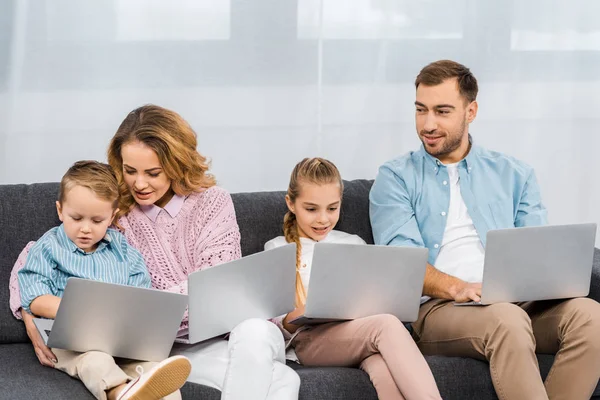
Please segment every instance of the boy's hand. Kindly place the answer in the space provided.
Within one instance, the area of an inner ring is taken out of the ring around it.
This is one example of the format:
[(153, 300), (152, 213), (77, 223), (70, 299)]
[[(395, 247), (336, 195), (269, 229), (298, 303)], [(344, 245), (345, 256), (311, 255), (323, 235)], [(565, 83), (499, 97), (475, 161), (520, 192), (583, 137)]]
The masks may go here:
[(35, 354), (42, 365), (54, 368), (54, 364), (58, 361), (56, 357), (49, 347), (47, 347), (37, 329), (33, 321), (33, 316), (25, 311), (21, 310), (22, 315), (26, 328), (27, 333), (34, 347)]
[(38, 297), (33, 300), (30, 305), (30, 309), (32, 312), (34, 314), (41, 317), (51, 319), (55, 319), (60, 304), (61, 298), (50, 294), (46, 294)]

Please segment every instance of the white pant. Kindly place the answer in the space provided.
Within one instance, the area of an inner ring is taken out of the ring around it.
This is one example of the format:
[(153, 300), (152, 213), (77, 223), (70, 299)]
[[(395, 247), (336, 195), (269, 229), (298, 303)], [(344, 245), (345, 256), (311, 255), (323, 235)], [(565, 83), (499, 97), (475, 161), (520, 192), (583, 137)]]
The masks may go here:
[(191, 345), (174, 345), (171, 355), (182, 355), (187, 357), (193, 365), (188, 381), (213, 387), (222, 391), (221, 400), (298, 400), (300, 379), (296, 372), (285, 365), (285, 343), (279, 328), (269, 321), (258, 319), (250, 319), (241, 323), (232, 330), (228, 341), (218, 338)]

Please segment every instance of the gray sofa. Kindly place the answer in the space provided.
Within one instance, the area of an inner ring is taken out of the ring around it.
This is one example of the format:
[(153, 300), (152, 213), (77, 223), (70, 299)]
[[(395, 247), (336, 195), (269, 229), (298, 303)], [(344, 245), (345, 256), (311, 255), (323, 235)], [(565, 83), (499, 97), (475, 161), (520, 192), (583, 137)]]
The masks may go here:
[[(44, 183), (29, 185), (0, 185), (0, 282), (4, 282), (0, 289), (0, 360), (0, 399), (41, 399), (52, 400), (75, 399), (93, 399), (82, 384), (62, 373), (40, 365), (26, 334), (23, 323), (14, 319), (8, 307), (9, 298), (8, 285), (11, 268), (19, 253), (28, 241), (39, 238), (46, 230), (58, 224), (54, 203), (57, 195), (58, 183)], [(242, 253), (246, 255), (261, 251), (265, 242), (281, 233), (281, 222), (285, 209), (284, 192), (260, 192), (256, 193), (240, 193), (232, 195), (242, 236)], [(496, 399), (486, 362), (466, 358), (427, 356), (427, 360), (432, 370), (444, 400)], [(359, 400), (378, 399), (366, 373), (354, 368), (306, 368), (290, 363), (299, 373), (301, 380), (300, 399), (354, 399)], [(343, 205), (338, 229), (359, 235), (369, 243), (373, 243), (368, 214), (368, 193), (373, 181), (357, 180), (346, 183)], [(201, 385), (187, 383), (182, 390), (184, 399), (218, 400), (221, 395), (217, 390)], [(596, 250), (590, 297), (600, 300), (600, 251)], [(539, 359), (542, 376), (546, 376), (553, 361), (553, 355), (540, 355)], [(600, 399), (600, 388), (596, 388), (595, 398)]]

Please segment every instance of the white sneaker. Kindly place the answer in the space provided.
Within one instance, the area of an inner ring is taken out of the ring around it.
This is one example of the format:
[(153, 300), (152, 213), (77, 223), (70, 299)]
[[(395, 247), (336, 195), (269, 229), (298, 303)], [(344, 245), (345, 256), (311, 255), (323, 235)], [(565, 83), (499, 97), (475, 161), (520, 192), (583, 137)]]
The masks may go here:
[(173, 356), (163, 361), (144, 374), (142, 366), (135, 367), (140, 376), (128, 383), (126, 387), (119, 393), (117, 400), (158, 400), (174, 392), (183, 386), (187, 379), (191, 371), (191, 364), (187, 358), (182, 356)]

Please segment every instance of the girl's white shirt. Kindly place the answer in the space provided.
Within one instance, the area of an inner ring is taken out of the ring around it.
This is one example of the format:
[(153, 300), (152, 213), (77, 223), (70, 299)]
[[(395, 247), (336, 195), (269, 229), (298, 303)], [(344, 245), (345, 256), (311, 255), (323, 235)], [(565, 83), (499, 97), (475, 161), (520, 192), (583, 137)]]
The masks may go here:
[[(309, 238), (300, 237), (301, 247), (301, 260), (300, 275), (308, 295), (314, 247), (317, 242)], [(367, 244), (364, 240), (358, 236), (340, 231), (332, 230), (324, 239), (319, 242), (323, 243), (354, 244)], [(301, 327), (292, 335), (284, 329), (282, 323), (283, 317), (279, 317), (273, 321), (282, 329), (286, 342), (287, 351), (286, 356), (287, 360), (299, 361), (293, 349), (289, 345), (292, 339), (306, 327)], [(270, 250), (288, 244), (284, 236), (279, 236), (267, 242), (264, 247), (265, 250)], [(294, 266), (290, 266), (292, 269)]]
[[(312, 266), (312, 260), (314, 251), (314, 247), (317, 242), (309, 238), (300, 237), (301, 247), (302, 246), (300, 274), (301, 278), (308, 295), (310, 277), (310, 273)], [(332, 230), (320, 243), (355, 244), (366, 244), (364, 240), (358, 236), (340, 231)], [(284, 236), (279, 236), (267, 242), (264, 247), (266, 251), (272, 249), (288, 244)]]

